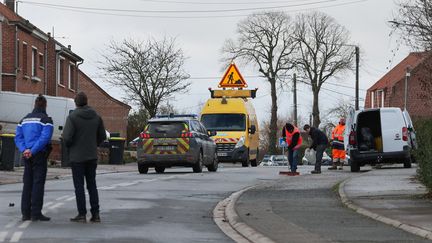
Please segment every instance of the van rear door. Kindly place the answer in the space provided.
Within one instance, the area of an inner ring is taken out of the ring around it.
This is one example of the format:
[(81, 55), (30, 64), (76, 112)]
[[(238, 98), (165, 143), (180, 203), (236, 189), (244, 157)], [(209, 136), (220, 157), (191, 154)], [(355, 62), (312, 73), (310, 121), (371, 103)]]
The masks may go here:
[(409, 138), (410, 144), (412, 149), (417, 149), (418, 147), (418, 146), (416, 138), (416, 134), (413, 123), (409, 114), (408, 111), (404, 110), (403, 113), (406, 124), (408, 131)]
[(344, 135), (344, 143), (345, 149), (348, 153), (349, 143), (349, 138), (351, 131), (355, 130), (354, 129), (354, 127), (355, 109), (352, 107), (350, 107), (348, 114), (347, 118), (346, 116), (346, 121)]
[(403, 128), (406, 127), (405, 122), (403, 118), (402, 111), (399, 109), (387, 109), (380, 109), (381, 125), (382, 134), (383, 152), (392, 152), (403, 151), (403, 147), (407, 144), (403, 139)]

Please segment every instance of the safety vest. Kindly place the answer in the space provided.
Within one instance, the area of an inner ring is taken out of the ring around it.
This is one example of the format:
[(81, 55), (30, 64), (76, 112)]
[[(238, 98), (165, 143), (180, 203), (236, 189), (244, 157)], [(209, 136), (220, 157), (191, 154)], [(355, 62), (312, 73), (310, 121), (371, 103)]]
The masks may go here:
[(335, 149), (339, 149), (343, 150), (344, 148), (344, 137), (345, 125), (343, 125), (339, 124), (333, 129), (331, 139), (332, 137), (333, 142), (332, 143), (332, 147)]
[(296, 150), (300, 148), (302, 144), (302, 140), (303, 140), (298, 128), (294, 126), (293, 132), (291, 134), (286, 128), (285, 131), (286, 137), (286, 141), (288, 145), (291, 144), (292, 140), (294, 134), (298, 133), (299, 134), (299, 138), (297, 144), (293, 149), (294, 150)]

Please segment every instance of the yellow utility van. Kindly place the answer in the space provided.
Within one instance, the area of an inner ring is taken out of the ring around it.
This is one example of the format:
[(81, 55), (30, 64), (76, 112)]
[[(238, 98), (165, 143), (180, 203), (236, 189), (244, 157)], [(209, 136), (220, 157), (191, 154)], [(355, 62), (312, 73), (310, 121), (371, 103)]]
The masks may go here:
[(208, 100), (202, 110), (200, 120), (205, 125), (208, 130), (218, 132), (213, 138), (217, 146), (217, 154), (219, 162), (241, 162), (243, 167), (253, 166), (257, 166), (257, 161), (259, 150), (259, 134), (257, 117), (252, 102), (247, 98), (255, 98), (257, 90), (213, 90), (209, 89), (211, 93), (211, 99)]

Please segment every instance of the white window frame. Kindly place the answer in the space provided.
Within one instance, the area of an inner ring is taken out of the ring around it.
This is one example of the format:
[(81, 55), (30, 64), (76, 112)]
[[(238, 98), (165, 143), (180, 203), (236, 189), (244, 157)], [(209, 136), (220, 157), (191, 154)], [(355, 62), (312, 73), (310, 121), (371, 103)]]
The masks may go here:
[(61, 75), (60, 77), (61, 71), (60, 73), (61, 69), (61, 61), (64, 61), (65, 59), (64, 57), (60, 56), (59, 55), (57, 62), (57, 84), (63, 87), (65, 86), (61, 83), (62, 79), (61, 81)]
[(69, 62), (68, 69), (68, 88), (71, 90), (75, 90), (73, 89), (72, 88), (71, 83), (72, 79), (72, 75), (73, 75), (71, 71), (71, 67), (76, 65), (72, 62)]
[(32, 77), (36, 77), (37, 75), (37, 70), (36, 63), (38, 56), (38, 51), (37, 47), (33, 46), (32, 45), (31, 60), (31, 75)]
[(381, 102), (380, 106), (377, 107), (380, 108), (384, 107), (385, 95), (384, 90), (382, 89), (380, 90), (375, 91), (377, 92), (377, 96), (378, 96), (380, 92), (381, 96)]
[(374, 108), (375, 104), (375, 91), (371, 91), (371, 108)]

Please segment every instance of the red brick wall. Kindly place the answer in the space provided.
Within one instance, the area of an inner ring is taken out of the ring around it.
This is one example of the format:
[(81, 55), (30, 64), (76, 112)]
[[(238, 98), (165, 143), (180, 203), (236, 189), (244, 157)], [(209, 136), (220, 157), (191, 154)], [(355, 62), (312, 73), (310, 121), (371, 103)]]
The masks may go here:
[[(2, 73), (13, 74), (15, 73), (15, 27), (7, 24), (4, 21), (2, 24)], [(15, 87), (16, 85), (14, 76), (2, 75), (2, 90), (7, 91), (15, 91)]]
[(87, 93), (89, 106), (93, 107), (103, 119), (106, 129), (110, 132), (119, 132), (122, 137), (126, 137), (127, 133), (127, 120), (130, 107), (116, 100), (111, 97), (106, 93), (95, 83), (87, 76), (83, 73), (79, 71), (79, 90)]

